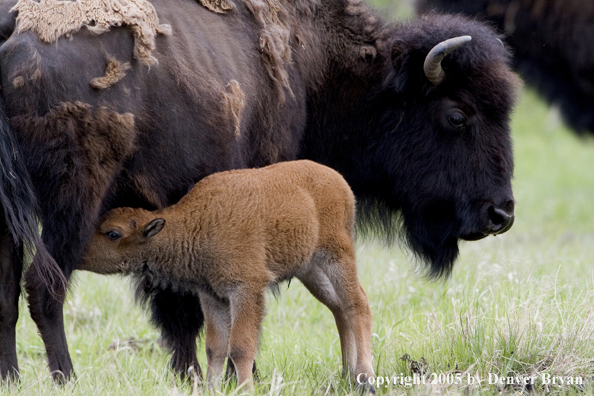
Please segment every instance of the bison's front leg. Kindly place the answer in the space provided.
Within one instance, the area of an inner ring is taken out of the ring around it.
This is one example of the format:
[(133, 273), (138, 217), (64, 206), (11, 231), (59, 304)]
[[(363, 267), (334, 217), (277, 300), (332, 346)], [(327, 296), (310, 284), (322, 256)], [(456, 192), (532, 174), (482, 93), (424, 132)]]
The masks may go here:
[(7, 227), (4, 221), (4, 215), (0, 213), (0, 380), (7, 380), (12, 381), (18, 377), (18, 366), (16, 352), (16, 338), (15, 329), (18, 318), (18, 301), (20, 293), (20, 281), (23, 267), (22, 262), (22, 249), (14, 245), (12, 236), (9, 235)]
[[(63, 301), (65, 294), (65, 290), (55, 290), (51, 292), (48, 289), (48, 285), (40, 277), (33, 264), (27, 272), (25, 276), (29, 307), (32, 318), (36, 324), (45, 346), (48, 359), (48, 363), (50, 371), (55, 381), (62, 384), (74, 374), (73, 367), (69, 352), (64, 329), (63, 310)], [(69, 277), (71, 271), (64, 271), (67, 278)], [(60, 259), (56, 261), (60, 264)]]
[[(74, 375), (73, 366), (69, 352), (64, 328), (63, 305), (66, 293), (65, 284), (61, 289), (55, 285), (48, 285), (48, 281), (39, 274), (35, 259), (25, 274), (25, 284), (31, 316), (38, 328), (46, 349), (49, 368), (53, 378), (57, 383), (63, 383)], [(55, 205), (63, 210), (54, 211), (54, 218), (44, 218), (43, 231), (43, 238), (45, 245), (60, 267), (66, 279), (69, 279), (76, 266), (80, 261), (87, 240), (94, 228), (93, 218), (86, 213), (97, 211), (100, 200), (80, 200), (76, 202), (71, 201), (66, 205)], [(48, 209), (41, 205), (45, 213)]]
[[(135, 132), (133, 114), (121, 114), (107, 107), (97, 107), (81, 102), (62, 102), (43, 115), (25, 114), (12, 117), (11, 123), (17, 132), (22, 150), (35, 187), (41, 209), (42, 234), (45, 245), (58, 264), (67, 279), (80, 262), (85, 245), (92, 234), (102, 204), (112, 183), (121, 170), (123, 161), (134, 153)], [(52, 288), (38, 273), (34, 262), (26, 275), (26, 286), (29, 296), (29, 305), (33, 319), (38, 327), (46, 347), (50, 369), (55, 379), (61, 381), (70, 377), (73, 369), (65, 337), (63, 319), (63, 301), (65, 290), (48, 291)]]
[[(59, 383), (63, 383), (74, 375), (74, 371), (67, 344), (64, 327), (63, 306), (66, 293), (66, 284), (48, 284), (48, 280), (40, 275), (35, 258), (25, 275), (25, 284), (31, 316), (38, 328), (46, 349), (50, 371), (55, 381)], [(48, 250), (56, 260), (66, 279), (69, 279), (73, 271), (80, 262), (85, 245), (94, 228), (93, 213), (97, 212), (101, 203), (100, 199), (90, 200), (67, 200), (62, 197), (62, 204), (55, 204), (52, 219), (44, 216), (43, 223), (43, 241)], [(42, 208), (44, 215), (48, 210), (43, 203)]]

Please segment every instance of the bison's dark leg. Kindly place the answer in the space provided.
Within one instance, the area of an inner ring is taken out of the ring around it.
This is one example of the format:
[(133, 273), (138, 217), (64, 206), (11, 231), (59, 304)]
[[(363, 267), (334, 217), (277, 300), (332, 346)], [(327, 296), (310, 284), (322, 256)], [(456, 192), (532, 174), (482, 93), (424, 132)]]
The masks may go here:
[(48, 363), (51, 374), (56, 382), (61, 383), (67, 380), (74, 374), (73, 367), (69, 352), (64, 330), (63, 311), (63, 296), (55, 296), (51, 294), (43, 280), (39, 278), (37, 271), (31, 266), (25, 276), (29, 307), (31, 315), (37, 326), (45, 346), (48, 359)]
[[(64, 327), (63, 304), (66, 290), (50, 292), (47, 283), (39, 275), (34, 262), (25, 273), (25, 286), (28, 296), (28, 303), (31, 316), (37, 326), (45, 346), (48, 359), (48, 365), (53, 378), (57, 383), (63, 383), (74, 375), (73, 367), (67, 344)], [(49, 221), (44, 224), (43, 239), (48, 249), (56, 259), (66, 278), (69, 278), (73, 270), (74, 263), (78, 262), (77, 258), (82, 254), (81, 239), (82, 233), (71, 223), (64, 221)], [(68, 238), (67, 231), (70, 236), (72, 244), (69, 249), (64, 249), (64, 241)]]
[(178, 294), (169, 289), (152, 291), (151, 307), (153, 323), (160, 328), (165, 345), (173, 352), (171, 363), (172, 368), (184, 378), (188, 375), (188, 371), (192, 366), (201, 377), (201, 371), (197, 360), (196, 349), (196, 339), (204, 323), (204, 319), (199, 300), (196, 296), (188, 294)]
[[(120, 172), (124, 159), (133, 152), (135, 135), (133, 115), (127, 113), (122, 114), (105, 107), (96, 107), (80, 102), (64, 102), (55, 106), (43, 115), (27, 114), (11, 117), (11, 124), (19, 133), (21, 146), (37, 193), (43, 227), (43, 243), (67, 279), (80, 262), (84, 248), (93, 231), (103, 200), (116, 175)], [(37, 325), (46, 348), (50, 370), (55, 380), (62, 381), (72, 377), (73, 369), (64, 331), (63, 314), (63, 302), (66, 285), (52, 286), (38, 271), (40, 261), (36, 258), (25, 276), (31, 315)]]
[[(0, 379), (12, 381), (18, 377), (18, 366), (16, 352), (16, 338), (15, 329), (18, 318), (18, 301), (20, 293), (20, 283), (22, 271), (22, 250), (14, 245), (13, 240), (9, 233), (3, 220), (0, 223), (0, 339)], [(5, 218), (1, 214), (0, 219)]]

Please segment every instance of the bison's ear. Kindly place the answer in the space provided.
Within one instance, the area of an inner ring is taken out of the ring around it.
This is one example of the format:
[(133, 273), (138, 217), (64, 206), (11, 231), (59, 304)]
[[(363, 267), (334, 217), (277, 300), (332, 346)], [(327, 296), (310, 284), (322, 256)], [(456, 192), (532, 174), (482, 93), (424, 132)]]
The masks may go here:
[(144, 227), (143, 232), (144, 237), (147, 238), (153, 237), (159, 233), (163, 228), (165, 224), (165, 219), (161, 218), (158, 218), (153, 220)]
[(404, 40), (396, 39), (392, 46), (391, 53), (391, 63), (394, 72), (389, 76), (393, 79), (392, 83), (397, 91), (401, 91), (404, 90), (409, 78), (407, 71), (408, 62), (411, 49), (409, 45)]

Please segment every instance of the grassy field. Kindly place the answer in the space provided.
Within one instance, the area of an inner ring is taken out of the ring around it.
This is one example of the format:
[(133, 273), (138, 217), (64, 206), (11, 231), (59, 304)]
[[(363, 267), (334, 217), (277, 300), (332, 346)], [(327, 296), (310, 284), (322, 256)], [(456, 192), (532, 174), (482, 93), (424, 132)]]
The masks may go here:
[[(522, 394), (521, 387), (488, 385), (489, 376), (539, 376), (532, 393), (590, 394), (594, 385), (594, 204), (594, 139), (578, 139), (563, 126), (556, 111), (549, 109), (530, 91), (524, 91), (513, 119), (516, 161), (514, 188), (517, 204), (515, 225), (506, 235), (462, 245), (460, 260), (448, 281), (428, 282), (416, 272), (412, 257), (397, 247), (387, 249), (372, 242), (359, 242), (358, 255), (361, 280), (368, 293), (374, 318), (373, 352), (376, 375), (399, 379), (420, 371), (429, 383), (409, 386), (399, 384), (379, 387), (378, 394)], [(128, 280), (79, 273), (65, 307), (67, 336), (78, 379), (63, 387), (56, 387), (49, 379), (43, 346), (23, 301), (17, 331), (18, 351), (22, 380), (16, 385), (0, 388), (0, 395), (188, 395), (203, 391), (177, 382), (167, 367), (168, 357), (159, 345), (157, 331), (148, 324), (147, 315), (134, 304)], [(258, 363), (260, 379), (258, 394), (343, 394), (351, 391), (350, 385), (340, 377), (340, 353), (338, 336), (330, 312), (313, 298), (296, 280), (276, 300), (270, 296)], [(583, 378), (583, 385), (544, 385), (541, 380), (543, 375)], [(199, 356), (204, 369), (205, 357), (203, 347), (199, 342)], [(460, 385), (447, 384), (456, 374), (460, 374)], [(231, 394), (242, 393), (231, 385), (225, 391)]]

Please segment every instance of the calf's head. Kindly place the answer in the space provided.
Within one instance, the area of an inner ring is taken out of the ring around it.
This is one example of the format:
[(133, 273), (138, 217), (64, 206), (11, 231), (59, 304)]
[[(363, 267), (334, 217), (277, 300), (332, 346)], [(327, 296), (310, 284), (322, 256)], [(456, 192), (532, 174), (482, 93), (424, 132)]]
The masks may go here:
[(86, 248), (82, 264), (79, 269), (104, 274), (120, 273), (125, 274), (141, 270), (142, 265), (150, 251), (148, 247), (151, 241), (165, 226), (165, 220), (157, 217), (152, 213), (142, 209), (118, 208), (109, 212), (101, 218), (95, 233)]

